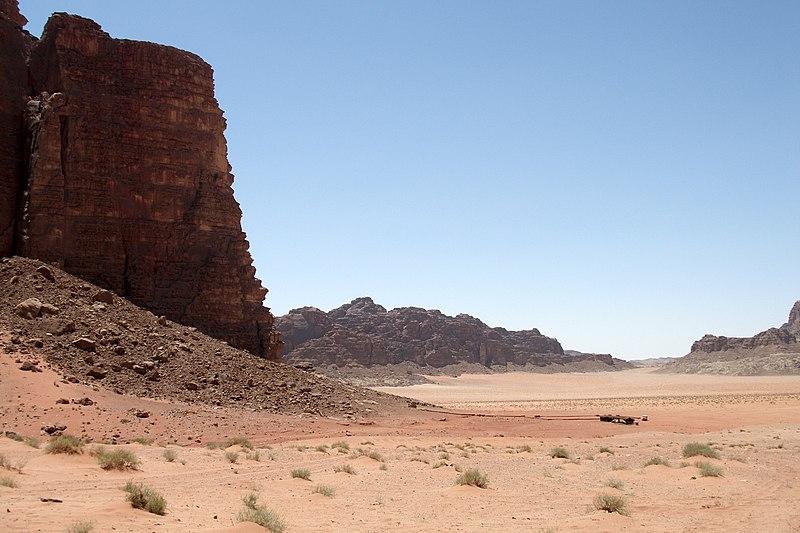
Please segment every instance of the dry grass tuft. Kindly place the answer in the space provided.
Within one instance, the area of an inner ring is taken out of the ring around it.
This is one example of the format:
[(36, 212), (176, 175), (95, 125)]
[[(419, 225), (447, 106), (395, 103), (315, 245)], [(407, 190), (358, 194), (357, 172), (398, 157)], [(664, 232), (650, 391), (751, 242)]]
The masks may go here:
[(626, 516), (630, 513), (628, 513), (626, 500), (621, 496), (604, 493), (599, 493), (594, 499), (593, 504), (595, 509), (602, 510), (611, 513), (615, 512)]
[(488, 487), (489, 480), (488, 477), (477, 469), (469, 469), (456, 479), (456, 485), (470, 485), (482, 488)]

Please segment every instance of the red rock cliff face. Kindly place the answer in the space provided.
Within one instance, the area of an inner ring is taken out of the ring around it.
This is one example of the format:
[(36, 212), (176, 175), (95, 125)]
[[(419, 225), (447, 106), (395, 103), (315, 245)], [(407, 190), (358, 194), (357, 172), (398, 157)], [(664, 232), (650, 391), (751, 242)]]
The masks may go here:
[(32, 97), (25, 110), (28, 167), (25, 197), (17, 224), (17, 253), (56, 264), (68, 272), (108, 288), (146, 308), (272, 360), (279, 360), (280, 346), (270, 311), (261, 305), (267, 292), (256, 278), (248, 243), (240, 227), (241, 211), (234, 198), (224, 133), (225, 121), (215, 98), (212, 68), (196, 55), (157, 44), (113, 39), (94, 22), (75, 16), (55, 13), (48, 22), (41, 40), (32, 49), (29, 63)]
[(29, 92), (26, 59), (34, 39), (22, 30), (27, 21), (19, 12), (16, 0), (0, 0), (0, 79), (0, 255), (10, 255), (13, 251), (16, 208), (23, 176), (23, 159), (20, 155), (23, 144), (22, 117), (25, 99)]

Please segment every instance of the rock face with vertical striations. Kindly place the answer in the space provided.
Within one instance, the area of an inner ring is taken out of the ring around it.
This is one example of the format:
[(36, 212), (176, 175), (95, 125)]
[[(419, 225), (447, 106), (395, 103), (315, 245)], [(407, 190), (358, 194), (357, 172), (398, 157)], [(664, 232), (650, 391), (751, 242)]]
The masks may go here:
[(0, 0), (0, 81), (0, 255), (8, 255), (13, 253), (15, 218), (24, 169), (24, 160), (22, 156), (23, 138), (22, 118), (26, 97), (29, 93), (27, 66), (27, 58), (31, 47), (35, 39), (22, 29), (27, 21), (19, 12), (16, 0)]
[[(167, 46), (112, 38), (96, 23), (84, 18), (58, 13), (50, 17), (40, 41), (19, 53), (28, 56), (28, 69), (20, 72), (30, 99), (18, 102), (24, 138), (17, 157), (2, 156), (25, 166), (14, 210), (13, 252), (54, 264), (70, 273), (110, 289), (143, 307), (272, 360), (278, 360), (281, 344), (274, 329), (272, 313), (261, 304), (267, 292), (256, 277), (247, 241), (240, 225), (241, 211), (234, 197), (224, 132), (226, 124), (214, 95), (213, 69), (196, 55)], [(13, 109), (16, 99), (4, 96), (3, 105)]]
[(612, 371), (627, 366), (610, 355), (584, 354), (566, 354), (557, 340), (543, 335), (536, 329), (520, 331), (509, 331), (503, 328), (491, 328), (475, 317), (463, 314), (452, 317), (438, 311), (412, 307), (399, 308), (388, 311), (368, 297), (356, 299), (327, 313), (312, 307), (296, 309), (276, 319), (276, 324), (286, 345), (284, 359), (288, 362), (308, 361), (316, 365), (335, 365), (340, 367), (350, 365), (369, 367), (407, 363), (436, 368), (465, 364), (473, 364), (488, 368), (563, 365), (579, 362), (588, 362)]

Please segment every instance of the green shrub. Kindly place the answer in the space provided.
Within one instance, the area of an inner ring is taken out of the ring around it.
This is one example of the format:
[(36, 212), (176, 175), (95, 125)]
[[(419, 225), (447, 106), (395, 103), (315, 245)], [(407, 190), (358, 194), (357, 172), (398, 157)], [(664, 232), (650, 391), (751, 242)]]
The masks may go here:
[(126, 500), (130, 502), (132, 507), (144, 510), (151, 513), (159, 515), (164, 515), (166, 511), (166, 500), (161, 494), (151, 489), (140, 484), (130, 481), (122, 488), (127, 494)]
[(228, 448), (232, 446), (237, 445), (245, 449), (251, 450), (254, 448), (250, 440), (244, 437), (236, 437), (229, 439), (223, 443), (222, 448)]
[(720, 467), (709, 462), (702, 461), (698, 461), (695, 465), (699, 470), (700, 475), (703, 477), (723, 477), (723, 469)]
[(482, 488), (486, 488), (489, 482), (488, 477), (477, 469), (468, 469), (457, 478), (456, 483), (458, 485), (470, 485)]
[(236, 463), (238, 459), (239, 455), (237, 452), (233, 451), (229, 451), (225, 452), (224, 456), (227, 461), (231, 463)]
[(77, 437), (69, 435), (61, 435), (59, 436), (55, 436), (50, 439), (45, 449), (45, 453), (50, 454), (62, 454), (75, 455), (83, 453), (83, 447), (84, 443)]
[(550, 452), (550, 458), (558, 458), (569, 459), (571, 458), (571, 454), (567, 448), (560, 446), (553, 448)]
[(615, 512), (624, 515), (628, 515), (627, 505), (625, 499), (621, 496), (603, 493), (596, 495), (593, 502), (595, 509), (606, 511), (610, 513)]
[(336, 492), (335, 488), (325, 485), (316, 485), (311, 493), (316, 493), (328, 497), (334, 497)]
[(238, 522), (253, 522), (267, 529), (273, 533), (282, 533), (285, 529), (285, 525), (279, 516), (274, 512), (261, 505), (258, 504), (258, 496), (254, 492), (243, 498), (244, 509), (238, 514)]
[(685, 445), (683, 449), (683, 457), (686, 458), (698, 456), (703, 456), (705, 457), (719, 459), (719, 453), (709, 446), (711, 445), (694, 442)]
[(132, 452), (126, 449), (116, 449), (108, 452), (105, 448), (101, 447), (96, 450), (98, 462), (101, 468), (105, 470), (136, 470), (140, 464), (139, 458)]
[(311, 472), (307, 469), (295, 469), (291, 471), (291, 477), (294, 478), (298, 478), (306, 480), (310, 480), (311, 476)]
[(334, 472), (336, 473), (343, 472), (348, 474), (355, 475), (356, 473), (352, 466), (348, 464), (343, 464), (345, 465), (339, 465), (334, 467)]
[(27, 445), (38, 449), (40, 445), (38, 439), (34, 437), (25, 437), (16, 433), (12, 432), (6, 432), (6, 437), (16, 441), (25, 443)]

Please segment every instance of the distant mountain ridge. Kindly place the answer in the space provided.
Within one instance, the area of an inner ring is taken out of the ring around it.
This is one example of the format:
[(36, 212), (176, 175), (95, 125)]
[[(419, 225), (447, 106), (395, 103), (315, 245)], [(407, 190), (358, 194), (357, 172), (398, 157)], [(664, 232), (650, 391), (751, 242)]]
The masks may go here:
[(476, 364), (488, 368), (511, 365), (544, 367), (582, 362), (591, 363), (603, 369), (616, 370), (630, 367), (626, 363), (606, 354), (565, 353), (558, 340), (544, 335), (537, 329), (511, 331), (497, 327), (491, 328), (477, 318), (464, 314), (452, 317), (435, 310), (428, 310), (416, 307), (403, 307), (389, 311), (368, 297), (361, 297), (326, 313), (314, 307), (297, 308), (276, 319), (276, 326), (285, 344), (283, 361), (290, 364), (302, 361), (310, 362), (316, 366), (326, 365), (367, 367), (413, 363), (420, 366), (438, 368), (462, 364)]

